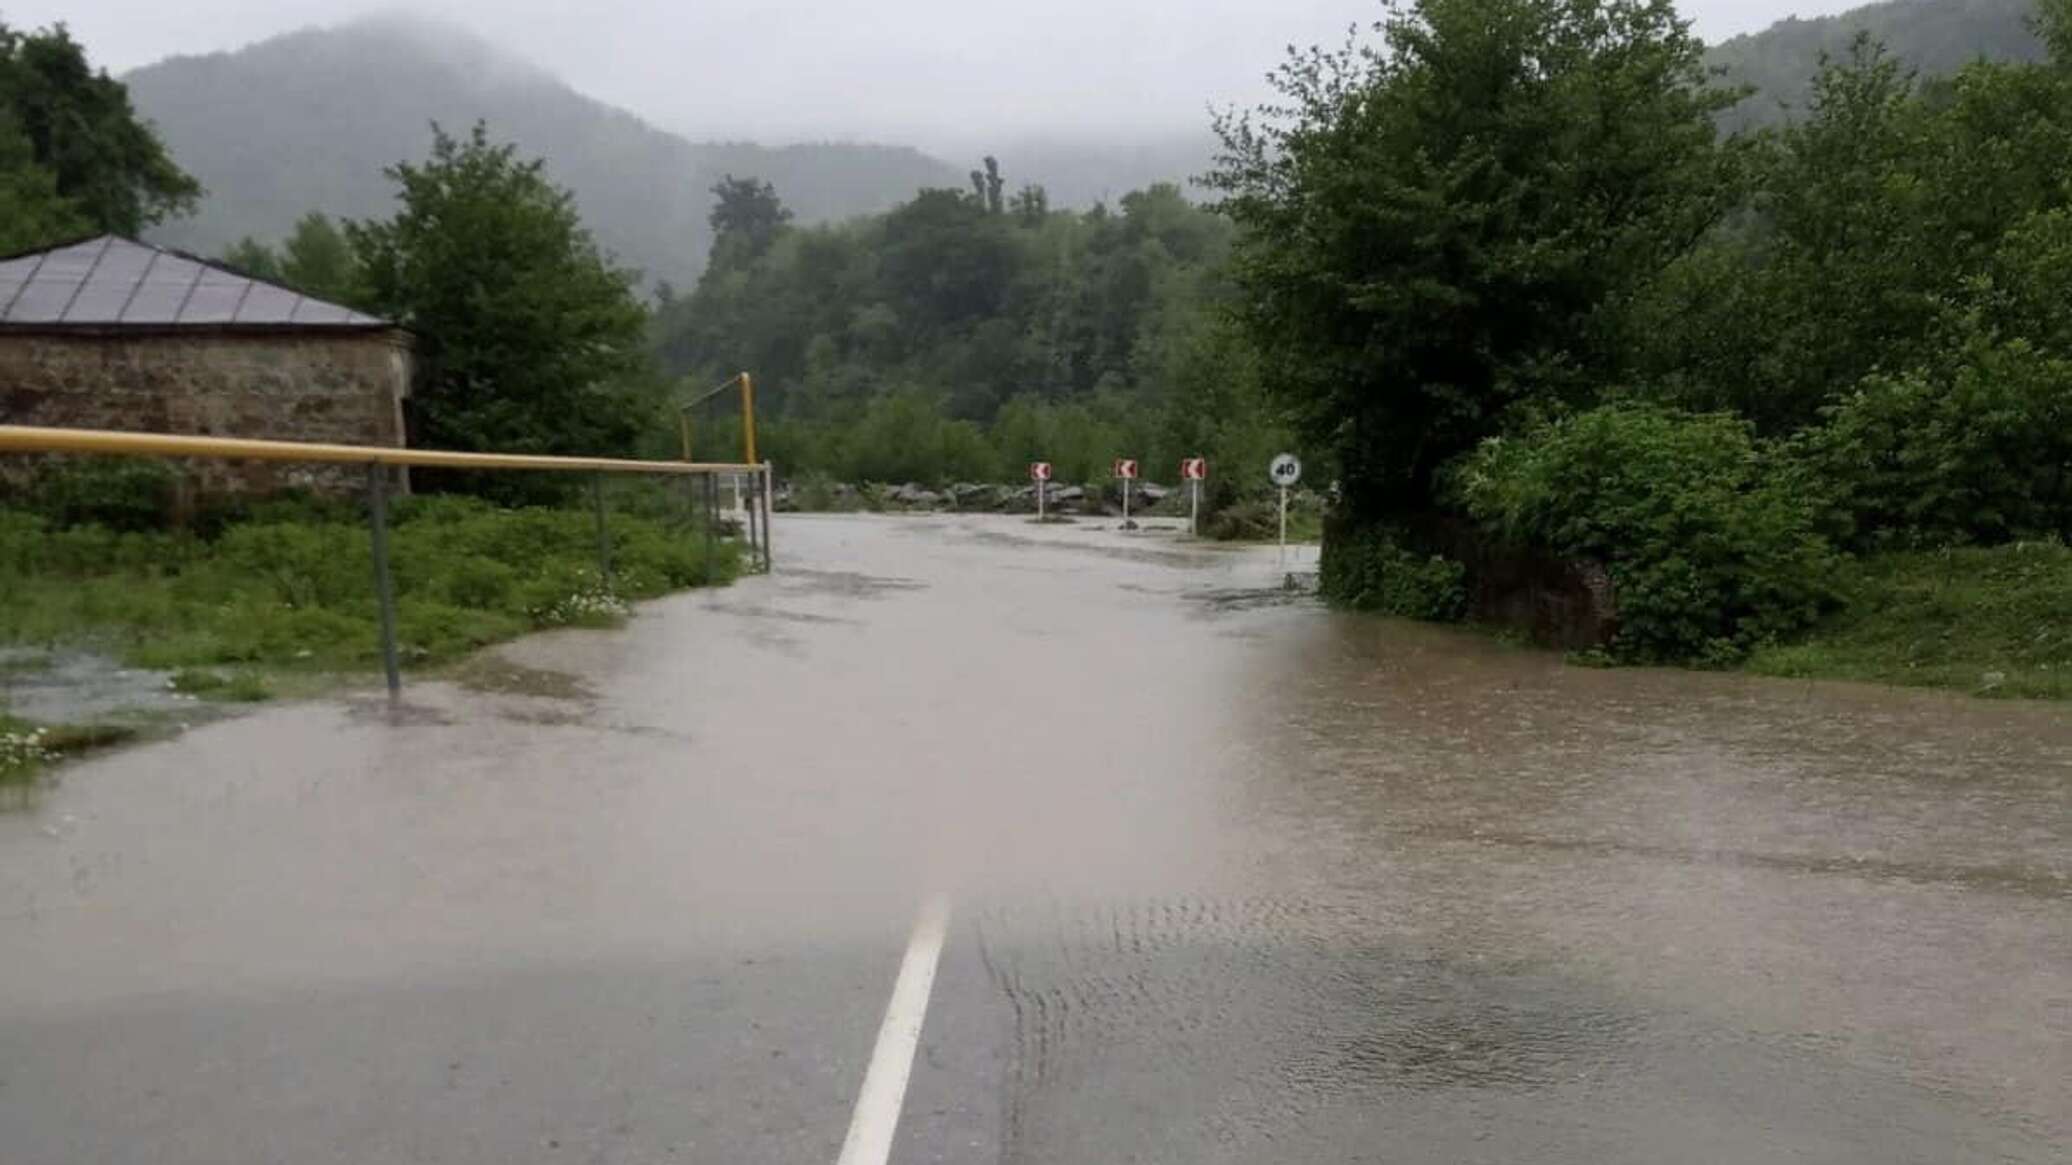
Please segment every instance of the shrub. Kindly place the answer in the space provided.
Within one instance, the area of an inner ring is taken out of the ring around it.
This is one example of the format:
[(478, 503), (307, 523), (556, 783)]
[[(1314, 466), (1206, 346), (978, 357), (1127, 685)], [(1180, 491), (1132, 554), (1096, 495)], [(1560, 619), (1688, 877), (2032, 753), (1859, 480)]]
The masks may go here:
[(1448, 558), (1414, 551), (1401, 533), (1381, 526), (1354, 530), (1333, 529), (1327, 533), (1320, 582), (1321, 593), (1329, 600), (1351, 608), (1402, 617), (1441, 622), (1457, 621), (1465, 612), (1466, 596), (1463, 565)]
[(57, 528), (97, 525), (123, 531), (143, 531), (161, 529), (172, 512), (178, 473), (173, 467), (159, 460), (91, 457), (49, 461), (40, 467), (27, 489), (29, 508)]
[(2023, 340), (2000, 342), (1973, 337), (1945, 369), (1920, 369), (1893, 376), (1872, 376), (1825, 414), (1825, 423), (1794, 441), (1793, 453), (1803, 468), (1807, 485), (1821, 490), (1835, 514), (1837, 536), (1860, 548), (1926, 546), (1954, 543), (1998, 544), (2023, 539), (2072, 536), (2072, 362), (2038, 351)]
[(1604, 563), (1615, 585), (1620, 626), (1611, 651), (1620, 660), (1730, 664), (1758, 645), (1803, 629), (1834, 603), (1833, 552), (1817, 532), (1815, 504), (1755, 441), (1748, 423), (1728, 414), (1697, 415), (1647, 406), (1613, 405), (1544, 425), (1521, 439), (1491, 440), (1467, 457), (1453, 474), (1453, 487), (1473, 518), (1496, 535), (1567, 558)]

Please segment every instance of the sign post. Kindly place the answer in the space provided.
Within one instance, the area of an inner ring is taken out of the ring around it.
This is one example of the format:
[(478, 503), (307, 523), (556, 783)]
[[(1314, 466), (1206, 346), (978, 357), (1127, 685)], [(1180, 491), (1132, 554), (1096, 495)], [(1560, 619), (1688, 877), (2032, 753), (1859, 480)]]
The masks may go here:
[(1286, 566), (1287, 522), (1289, 490), (1301, 480), (1302, 465), (1296, 455), (1284, 453), (1275, 458), (1269, 468), (1270, 479), (1279, 489), (1279, 534), (1280, 560), (1283, 570)]
[(1031, 462), (1029, 469), (1030, 476), (1035, 485), (1035, 490), (1038, 503), (1038, 523), (1046, 522), (1047, 485), (1053, 475), (1053, 465), (1047, 462)]
[(1206, 457), (1184, 458), (1181, 464), (1181, 474), (1183, 479), (1189, 482), (1191, 499), (1190, 520), (1190, 536), (1199, 537), (1199, 509), (1201, 497), (1202, 483), (1206, 480), (1208, 472)]
[(1114, 476), (1123, 481), (1123, 519), (1122, 528), (1126, 530), (1131, 528), (1130, 512), (1132, 484), (1140, 475), (1139, 462), (1133, 459), (1117, 459), (1114, 463)]

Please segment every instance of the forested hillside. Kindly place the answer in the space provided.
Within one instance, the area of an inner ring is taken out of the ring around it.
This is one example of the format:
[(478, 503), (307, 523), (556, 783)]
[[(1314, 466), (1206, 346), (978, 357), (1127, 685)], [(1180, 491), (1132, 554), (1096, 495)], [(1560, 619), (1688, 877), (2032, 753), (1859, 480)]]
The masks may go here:
[(1856, 37), (1867, 32), (1897, 58), (1926, 77), (1944, 77), (1976, 59), (2029, 61), (2042, 58), (2043, 47), (2029, 25), (2036, 12), (2035, 0), (1889, 0), (1829, 18), (1784, 20), (1757, 34), (1735, 38), (1712, 48), (1706, 63), (1724, 69), (1729, 82), (1752, 86), (1758, 92), (1726, 115), (1725, 123), (1731, 128), (1779, 122), (1804, 112), (1822, 56), (1844, 55)]
[(457, 133), (484, 119), (494, 136), (547, 161), (550, 178), (575, 190), (583, 216), (606, 248), (650, 277), (684, 286), (695, 280), (710, 242), (706, 221), (711, 185), (726, 173), (751, 173), (772, 182), (808, 222), (886, 209), (921, 186), (960, 181), (962, 172), (911, 149), (863, 145), (803, 145), (772, 149), (745, 143), (693, 143), (588, 97), (458, 29), (388, 18), (286, 35), (231, 53), (169, 59), (124, 77), (138, 112), (155, 123), (168, 148), (208, 191), (194, 216), (161, 226), (157, 238), (202, 253), (217, 253), (240, 238), (281, 239), (307, 211), (351, 218), (377, 217), (391, 211), (393, 188), (381, 171), (395, 162), (424, 155), (434, 120)]
[(725, 188), (713, 216), (719, 236), (711, 266), (692, 295), (662, 307), (655, 330), (665, 371), (703, 383), (744, 368), (756, 370), (768, 419), (771, 453), (795, 470), (882, 481), (1018, 477), (1023, 460), (1046, 457), (1070, 480), (1094, 479), (1116, 455), (1144, 457), (1163, 475), (1181, 455), (1205, 452), (1257, 461), (1278, 432), (1265, 416), (1255, 367), (1217, 310), (1233, 292), (1223, 272), (1233, 233), (1228, 221), (1190, 203), (1174, 185), (1155, 186), (1085, 212), (1051, 208), (1043, 189), (1028, 184), (1010, 194), (1008, 176), (995, 171), (960, 189), (929, 189), (887, 214), (833, 226), (795, 227), (772, 191), (744, 181)]

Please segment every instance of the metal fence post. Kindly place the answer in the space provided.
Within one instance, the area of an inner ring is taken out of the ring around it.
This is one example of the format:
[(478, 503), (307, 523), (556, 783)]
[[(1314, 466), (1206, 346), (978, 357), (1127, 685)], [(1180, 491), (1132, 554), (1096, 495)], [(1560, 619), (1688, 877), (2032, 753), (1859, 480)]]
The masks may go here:
[(379, 462), (368, 466), (368, 490), (372, 543), (372, 554), (379, 619), (381, 647), (388, 691), (392, 699), (399, 695), (401, 683), (394, 592), (389, 560), (387, 517), (387, 470)]
[(707, 473), (704, 477), (705, 515), (705, 533), (708, 581), (716, 567), (718, 536), (718, 501), (717, 474)]
[(774, 475), (772, 465), (766, 461), (761, 466), (763, 518), (763, 565), (765, 574), (773, 572), (772, 538), (774, 509)]
[(611, 544), (603, 488), (603, 474), (596, 474), (592, 480), (592, 492), (597, 540), (600, 581), (609, 590), (612, 579)]
[(762, 531), (757, 527), (762, 527), (762, 521), (756, 514), (756, 475), (749, 474), (748, 479), (748, 496), (746, 506), (742, 506), (742, 518), (748, 522), (748, 565), (752, 571), (762, 561)]

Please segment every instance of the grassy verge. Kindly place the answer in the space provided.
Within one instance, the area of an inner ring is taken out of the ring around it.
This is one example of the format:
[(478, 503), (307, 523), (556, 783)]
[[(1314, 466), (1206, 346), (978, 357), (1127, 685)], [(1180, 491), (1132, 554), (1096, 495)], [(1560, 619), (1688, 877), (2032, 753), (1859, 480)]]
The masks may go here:
[(16, 718), (0, 710), (0, 788), (32, 785), (46, 766), (64, 759), (129, 742), (139, 735), (138, 729), (125, 725), (99, 724), (63, 725), (42, 725)]
[(1841, 679), (1963, 690), (1994, 697), (2072, 699), (2072, 548), (2054, 544), (2027, 544), (1989, 549), (1964, 549), (1882, 555), (1860, 560), (1848, 587), (1848, 607), (1798, 643), (1762, 649), (1749, 661), (1748, 670), (1770, 676)]
[[(0, 510), (0, 643), (80, 646), (109, 652), (133, 666), (174, 671), (176, 689), (218, 700), (265, 699), (276, 675), (351, 672), (379, 664), (368, 529), (352, 513), (320, 510), (232, 523), (209, 537), (167, 532), (119, 532), (95, 525), (60, 527), (27, 512)], [(736, 549), (725, 541), (709, 556), (703, 537), (655, 512), (615, 512), (611, 519), (613, 571), (608, 581), (599, 574), (594, 520), (586, 508), (501, 509), (465, 498), (411, 498), (396, 506), (391, 553), (398, 602), (399, 638), (406, 664), (429, 665), (457, 659), (483, 646), (546, 627), (612, 625), (625, 616), (631, 602), (680, 588), (727, 581), (738, 571)]]

